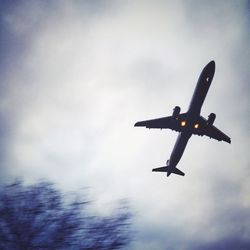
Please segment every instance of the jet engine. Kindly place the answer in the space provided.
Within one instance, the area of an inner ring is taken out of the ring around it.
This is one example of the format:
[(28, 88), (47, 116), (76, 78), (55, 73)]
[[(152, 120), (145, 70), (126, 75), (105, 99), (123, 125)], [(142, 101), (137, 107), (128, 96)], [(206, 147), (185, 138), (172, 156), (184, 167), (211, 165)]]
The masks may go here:
[(211, 126), (211, 124), (212, 126), (215, 120), (216, 116), (214, 113), (211, 113), (208, 117), (207, 124)]
[(180, 109), (181, 110), (179, 106), (175, 106), (175, 108), (173, 110), (173, 115), (172, 113), (173, 118), (177, 118), (180, 113)]

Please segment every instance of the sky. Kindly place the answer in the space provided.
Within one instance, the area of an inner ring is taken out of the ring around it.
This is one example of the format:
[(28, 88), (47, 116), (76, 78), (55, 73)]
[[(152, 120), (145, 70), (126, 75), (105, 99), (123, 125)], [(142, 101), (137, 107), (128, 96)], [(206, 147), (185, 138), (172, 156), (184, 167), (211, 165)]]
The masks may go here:
[[(203, 249), (250, 249), (250, 174), (249, 137), (250, 133), (249, 72), (249, 38), (250, 6), (248, 1), (209, 1), (118, 0), (48, 1), (44, 0), (18, 1), (1, 0), (0, 5), (0, 138), (0, 182), (4, 184), (21, 177), (28, 184), (44, 178), (54, 182), (64, 190), (77, 190), (87, 186), (96, 204), (96, 210), (103, 214), (121, 199), (127, 199), (134, 214), (133, 225), (136, 233), (132, 249), (178, 249), (182, 250)], [(169, 158), (177, 136), (176, 132), (165, 130), (160, 131), (134, 127), (134, 122), (171, 115), (173, 108), (177, 105), (186, 112), (201, 70), (212, 59), (216, 64), (215, 75), (202, 109), (202, 116), (207, 117), (212, 111), (217, 115), (214, 125), (230, 136), (233, 143), (229, 144), (193, 135), (177, 168), (186, 173), (185, 177), (172, 175), (168, 178), (162, 173), (151, 173), (152, 168), (163, 166)]]

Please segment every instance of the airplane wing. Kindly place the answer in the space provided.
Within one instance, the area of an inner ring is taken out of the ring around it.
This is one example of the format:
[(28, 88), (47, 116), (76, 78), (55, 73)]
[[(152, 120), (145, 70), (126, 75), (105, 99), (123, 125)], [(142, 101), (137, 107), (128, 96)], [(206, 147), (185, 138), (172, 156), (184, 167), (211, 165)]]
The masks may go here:
[(201, 136), (205, 135), (216, 140), (220, 141), (224, 141), (230, 143), (231, 143), (231, 139), (228, 136), (213, 125), (207, 125), (207, 120), (203, 117), (201, 115), (198, 124), (199, 122), (199, 128), (196, 129), (194, 128), (193, 134), (196, 134)]
[(134, 127), (135, 126), (140, 126), (145, 127), (151, 129), (151, 128), (160, 129), (169, 129), (174, 130), (180, 132), (182, 131), (185, 125), (185, 124), (183, 125), (180, 123), (186, 120), (186, 113), (183, 113), (176, 116), (178, 117), (174, 118), (173, 116), (171, 116), (160, 118), (149, 120), (142, 121), (135, 123)]

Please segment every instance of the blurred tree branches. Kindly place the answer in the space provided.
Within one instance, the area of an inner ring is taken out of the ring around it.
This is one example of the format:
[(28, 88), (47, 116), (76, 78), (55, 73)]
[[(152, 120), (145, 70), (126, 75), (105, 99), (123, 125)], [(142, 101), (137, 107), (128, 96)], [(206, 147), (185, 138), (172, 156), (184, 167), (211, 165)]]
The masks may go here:
[(66, 201), (65, 197), (53, 184), (46, 182), (40, 182), (34, 185), (26, 186), (19, 180), (10, 185), (3, 186), (0, 191), (0, 250), (19, 250), (48, 249), (54, 250), (59, 249), (79, 250), (84, 249), (88, 250), (101, 249), (120, 249), (128, 246), (131, 240), (131, 236), (130, 223), (131, 215), (127, 207), (123, 206), (110, 216), (103, 216), (91, 215), (89, 211), (90, 202), (85, 197), (81, 198), (75, 195), (73, 199)]

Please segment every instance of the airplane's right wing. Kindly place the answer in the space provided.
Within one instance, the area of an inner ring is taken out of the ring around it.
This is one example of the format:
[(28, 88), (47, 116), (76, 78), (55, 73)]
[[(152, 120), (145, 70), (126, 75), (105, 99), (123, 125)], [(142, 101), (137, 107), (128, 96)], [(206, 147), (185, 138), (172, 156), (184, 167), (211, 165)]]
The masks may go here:
[[(140, 126), (145, 127), (151, 129), (151, 128), (160, 129), (169, 129), (181, 132), (185, 126), (186, 114), (187, 113), (182, 113), (184, 114), (180, 114), (175, 118), (172, 116), (171, 116), (160, 118), (149, 120), (141, 121), (136, 123), (134, 126)], [(185, 123), (182, 123), (183, 122)]]
[(220, 141), (224, 141), (230, 143), (231, 143), (231, 140), (229, 136), (228, 136), (213, 125), (207, 125), (207, 120), (203, 117), (201, 115), (199, 122), (200, 126), (198, 129), (194, 129), (193, 134), (201, 135), (201, 136), (205, 135), (216, 140)]

